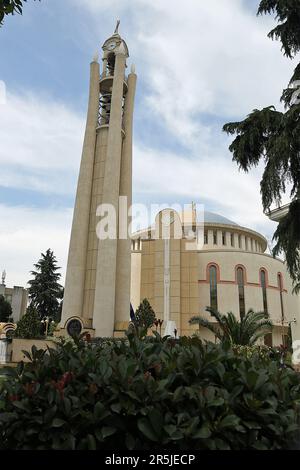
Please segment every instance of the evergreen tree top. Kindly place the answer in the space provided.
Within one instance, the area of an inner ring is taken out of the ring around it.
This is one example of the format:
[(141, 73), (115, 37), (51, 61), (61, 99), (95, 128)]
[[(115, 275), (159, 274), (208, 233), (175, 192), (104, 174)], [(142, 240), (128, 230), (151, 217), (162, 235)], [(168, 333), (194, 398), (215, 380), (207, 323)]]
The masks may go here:
[(268, 36), (269, 38), (281, 41), (282, 45), (282, 50), (287, 57), (292, 58), (300, 51), (300, 4), (299, 0), (261, 0), (258, 10), (258, 15), (275, 13), (275, 17), (280, 24), (273, 29)]
[(48, 249), (46, 253), (42, 253), (38, 262), (34, 264), (35, 270), (31, 271), (33, 278), (28, 282), (29, 286), (28, 293), (33, 306), (37, 311), (41, 318), (47, 316), (51, 317), (53, 320), (58, 321), (60, 314), (60, 301), (63, 296), (63, 288), (59, 283), (61, 276), (59, 271), (61, 268), (57, 266), (57, 260), (52, 250)]

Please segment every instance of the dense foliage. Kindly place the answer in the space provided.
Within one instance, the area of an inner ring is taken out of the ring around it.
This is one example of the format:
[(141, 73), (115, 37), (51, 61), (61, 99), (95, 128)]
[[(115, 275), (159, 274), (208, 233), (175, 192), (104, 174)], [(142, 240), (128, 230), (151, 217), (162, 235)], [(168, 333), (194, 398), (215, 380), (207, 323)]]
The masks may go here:
[[(262, 159), (265, 163), (265, 169), (261, 183), (261, 191), (264, 210), (268, 213), (273, 203), (280, 204), (287, 187), (291, 185), (291, 198), (296, 198), (290, 207), (289, 213), (282, 219), (274, 236), (275, 243), (274, 256), (282, 250), (285, 254), (289, 272), (295, 283), (296, 290), (300, 288), (300, 261), (299, 256), (300, 242), (299, 216), (300, 212), (300, 63), (295, 69), (288, 88), (284, 90), (281, 98), (286, 107), (286, 112), (278, 112), (273, 105), (261, 110), (254, 110), (244, 121), (227, 123), (224, 127), (224, 131), (231, 135), (237, 135), (230, 147), (234, 159), (242, 170), (248, 171), (253, 167), (258, 165)], [(269, 38), (281, 41), (284, 54), (291, 59), (300, 51), (300, 0), (261, 0), (257, 14), (275, 13), (278, 24), (269, 34)]]
[(41, 253), (41, 258), (35, 266), (36, 271), (30, 271), (34, 278), (28, 282), (29, 286), (30, 286), (28, 290), (32, 306), (35, 308), (41, 319), (45, 317), (49, 317), (54, 321), (59, 322), (61, 315), (61, 300), (63, 296), (63, 289), (59, 282), (61, 275), (58, 271), (61, 269), (57, 265), (57, 261), (52, 250), (48, 249), (45, 254)]
[[(274, 248), (274, 255), (277, 255), (283, 251), (286, 255), (286, 259), (292, 273), (300, 273), (300, 202), (300, 198), (295, 200), (291, 203), (289, 212), (287, 215), (278, 226), (273, 238), (278, 241), (277, 242)], [(293, 277), (298, 284), (295, 289), (298, 293), (300, 288), (300, 276), (294, 276)], [(300, 161), (300, 154), (299, 159)]]
[(13, 335), (13, 336), (17, 338), (28, 339), (38, 339), (42, 337), (42, 326), (39, 315), (32, 304), (27, 308), (26, 312), (17, 323), (17, 327)]
[(230, 346), (236, 345), (253, 346), (259, 339), (272, 331), (272, 323), (264, 312), (254, 312), (251, 308), (241, 320), (237, 319), (231, 311), (225, 315), (207, 306), (207, 310), (216, 323), (214, 323), (200, 316), (195, 316), (191, 318), (189, 322), (190, 324), (209, 329), (222, 343)]
[(156, 319), (155, 313), (150, 304), (148, 300), (149, 299), (144, 299), (136, 311), (134, 317), (133, 322), (136, 327), (147, 329), (151, 328), (153, 326)]
[(18, 13), (18, 14), (22, 14), (23, 10), (23, 3), (28, 1), (26, 0), (0, 0), (0, 27), (3, 23), (4, 17), (7, 15)]
[(6, 300), (3, 295), (0, 295), (0, 324), (1, 322), (5, 323), (9, 321), (9, 320), (12, 316), (12, 309), (11, 304), (7, 301)]
[(0, 392), (0, 449), (92, 449), (118, 450), (127, 449), (175, 450), (236, 449), (280, 449), (289, 447), (299, 434), (300, 376), (290, 368), (280, 368), (276, 361), (263, 361), (256, 355), (250, 358), (243, 354), (239, 355), (221, 346), (209, 343), (204, 345), (199, 338), (161, 339), (159, 335), (142, 340), (136, 335), (128, 334), (128, 345), (123, 341), (108, 343), (98, 346), (80, 341), (68, 341), (54, 350), (47, 352), (32, 350), (32, 362), (7, 371), (8, 376)]

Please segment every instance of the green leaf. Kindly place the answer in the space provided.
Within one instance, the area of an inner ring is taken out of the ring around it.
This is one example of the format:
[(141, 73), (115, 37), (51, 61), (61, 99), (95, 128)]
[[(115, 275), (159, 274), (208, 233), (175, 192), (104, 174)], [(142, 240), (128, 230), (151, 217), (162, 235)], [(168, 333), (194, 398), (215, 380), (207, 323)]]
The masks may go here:
[(209, 403), (208, 404), (209, 407), (218, 407), (224, 405), (225, 402), (223, 398), (219, 397), (220, 398), (217, 398)]
[(106, 361), (102, 361), (101, 360), (99, 369), (102, 376), (106, 376), (105, 375), (108, 369), (108, 363)]
[(126, 391), (126, 395), (127, 395), (134, 400), (138, 401), (139, 403), (141, 400), (137, 395), (135, 392), (128, 390), (130, 391)]
[(58, 418), (55, 418), (52, 422), (51, 426), (57, 428), (59, 428), (65, 425), (66, 423), (66, 421)]
[(111, 405), (111, 410), (118, 414), (121, 412), (122, 407), (120, 403), (115, 403)]
[(88, 434), (87, 439), (88, 446), (88, 450), (96, 450), (97, 448), (96, 440), (94, 436), (90, 434)]
[(15, 407), (23, 411), (28, 412), (29, 412), (29, 409), (28, 404), (23, 403), (25, 402), (19, 401), (14, 401), (13, 404)]
[(138, 428), (143, 434), (145, 436), (150, 440), (154, 442), (158, 442), (158, 438), (153, 429), (151, 425), (151, 424), (147, 418), (140, 418), (138, 421)]
[(240, 418), (239, 418), (235, 415), (229, 415), (222, 419), (222, 420), (220, 423), (220, 428), (233, 427), (237, 426), (240, 422)]
[(57, 411), (57, 406), (55, 405), (45, 411), (44, 418), (44, 422), (47, 423), (51, 421), (54, 417)]
[(223, 440), (224, 439), (216, 439), (215, 442), (217, 451), (218, 450), (231, 450), (231, 449), (228, 443)]
[(208, 439), (212, 434), (208, 426), (207, 425), (203, 425), (192, 437), (194, 439)]
[(65, 411), (66, 415), (69, 416), (71, 411), (71, 403), (70, 398), (69, 400), (66, 396), (63, 400)]
[(115, 434), (117, 430), (115, 429), (117, 428), (111, 427), (103, 427), (101, 431), (102, 433), (103, 439), (104, 439), (111, 436), (111, 435)]
[(162, 433), (163, 423), (163, 414), (159, 411), (155, 409), (153, 409), (148, 413), (148, 417), (151, 423), (151, 426), (158, 437), (159, 439)]
[(166, 431), (169, 436), (171, 436), (175, 434), (177, 430), (177, 426), (176, 426), (172, 424), (168, 425), (165, 425), (164, 428), (165, 432)]

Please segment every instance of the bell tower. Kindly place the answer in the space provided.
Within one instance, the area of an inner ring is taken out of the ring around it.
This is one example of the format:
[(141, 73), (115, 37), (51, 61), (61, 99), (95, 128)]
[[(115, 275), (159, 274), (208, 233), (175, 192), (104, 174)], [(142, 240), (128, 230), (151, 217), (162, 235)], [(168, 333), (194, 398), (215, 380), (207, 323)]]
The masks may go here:
[[(73, 331), (94, 330), (94, 335), (110, 337), (116, 332), (126, 329), (130, 316), (130, 282), (131, 250), (129, 234), (119, 238), (119, 223), (120, 203), (127, 212), (132, 203), (132, 155), (133, 111), (137, 76), (132, 65), (130, 74), (126, 76), (127, 60), (129, 56), (128, 47), (118, 32), (119, 20), (114, 34), (106, 40), (102, 48), (103, 52), (101, 72), (97, 56), (90, 65), (90, 91), (86, 127), (73, 219), (67, 268), (61, 327), (69, 333)], [(98, 238), (96, 228), (99, 221), (98, 213), (100, 205), (109, 205), (114, 208), (116, 227), (116, 236), (112, 238)]]

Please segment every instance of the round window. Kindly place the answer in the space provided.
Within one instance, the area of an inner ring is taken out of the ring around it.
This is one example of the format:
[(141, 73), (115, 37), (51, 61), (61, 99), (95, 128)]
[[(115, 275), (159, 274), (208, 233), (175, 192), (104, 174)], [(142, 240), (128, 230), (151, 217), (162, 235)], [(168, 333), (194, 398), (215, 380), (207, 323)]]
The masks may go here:
[(82, 325), (80, 321), (76, 319), (72, 319), (74, 320), (70, 320), (67, 325), (67, 330), (68, 334), (72, 337), (77, 336), (79, 336), (82, 330)]

